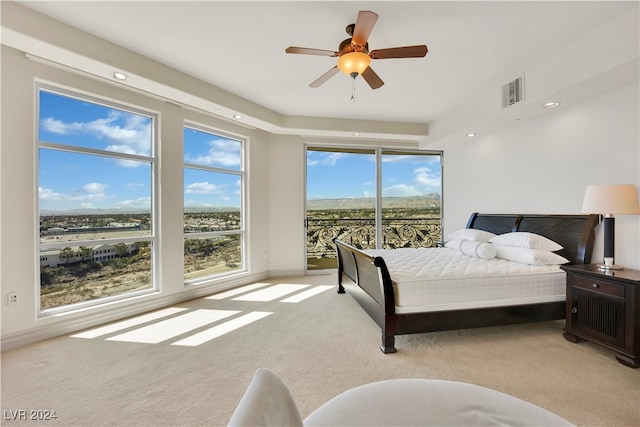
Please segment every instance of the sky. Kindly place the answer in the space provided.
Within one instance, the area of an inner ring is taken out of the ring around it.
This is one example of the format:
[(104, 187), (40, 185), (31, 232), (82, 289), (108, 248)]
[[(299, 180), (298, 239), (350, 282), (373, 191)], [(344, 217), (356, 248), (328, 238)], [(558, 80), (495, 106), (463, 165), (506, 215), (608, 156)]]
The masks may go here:
[[(79, 153), (47, 148), (39, 148), (39, 199), (41, 211), (60, 211), (97, 209), (150, 211), (152, 187), (153, 118), (145, 115), (104, 106), (41, 90), (39, 97), (39, 141), (46, 143), (62, 144), (95, 151), (88, 153)], [(240, 207), (241, 195), (241, 142), (219, 136), (193, 128), (184, 127), (184, 162), (192, 167), (186, 167), (184, 174), (184, 206)], [(121, 158), (105, 157), (120, 154), (131, 155), (135, 158)]]
[[(41, 90), (39, 96), (39, 199), (40, 211), (59, 211), (101, 209), (128, 211), (150, 211), (152, 193), (153, 117), (141, 113), (114, 108), (47, 91)], [(242, 142), (224, 137), (193, 127), (185, 127), (183, 135), (185, 171), (184, 176), (184, 207), (204, 206), (209, 207), (240, 207), (241, 199)], [(308, 199), (329, 198), (373, 197), (376, 190), (375, 155), (316, 151), (309, 151), (307, 157), (307, 195)], [(411, 196), (429, 193), (441, 193), (440, 156), (402, 156), (389, 154), (382, 156), (382, 180), (383, 196)], [(61, 144), (83, 152), (64, 150)]]
[[(352, 153), (308, 150), (307, 155), (307, 199), (376, 197), (376, 156), (373, 152), (369, 153)], [(402, 155), (383, 152), (381, 156), (381, 184), (383, 197), (400, 197), (417, 196), (432, 193), (441, 193), (441, 164), (439, 155)]]

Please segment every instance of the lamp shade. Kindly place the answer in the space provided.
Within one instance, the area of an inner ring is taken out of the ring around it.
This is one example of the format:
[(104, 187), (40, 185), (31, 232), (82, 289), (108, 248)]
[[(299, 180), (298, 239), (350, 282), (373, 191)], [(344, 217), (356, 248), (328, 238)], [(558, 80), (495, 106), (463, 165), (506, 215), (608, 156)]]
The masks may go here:
[(638, 204), (638, 195), (636, 191), (636, 186), (632, 184), (616, 184), (614, 185), (588, 185), (584, 195), (584, 199), (582, 203), (582, 213), (589, 213), (631, 215), (640, 213), (640, 207)]
[(362, 52), (352, 52), (341, 55), (337, 62), (337, 65), (340, 70), (347, 75), (351, 76), (353, 72), (354, 73), (361, 74), (369, 66), (371, 59), (368, 55)]

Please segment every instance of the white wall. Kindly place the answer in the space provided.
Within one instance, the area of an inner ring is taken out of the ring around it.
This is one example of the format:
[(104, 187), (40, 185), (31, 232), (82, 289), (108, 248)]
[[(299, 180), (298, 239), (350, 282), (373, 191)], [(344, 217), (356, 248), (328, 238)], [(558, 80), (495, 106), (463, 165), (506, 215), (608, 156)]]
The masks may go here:
[[(2, 102), (1, 106), (0, 207), (0, 250), (2, 254), (0, 273), (3, 348), (73, 331), (211, 293), (215, 291), (262, 279), (269, 275), (268, 263), (263, 254), (269, 250), (269, 216), (262, 214), (269, 211), (269, 162), (263, 161), (269, 157), (268, 134), (183, 108), (177, 105), (122, 89), (118, 87), (29, 60), (20, 52), (3, 45), (1, 68)], [(158, 236), (160, 240), (157, 283), (161, 292), (101, 306), (58, 315), (38, 316), (37, 288), (39, 280), (37, 189), (36, 182), (38, 171), (35, 136), (36, 123), (35, 88), (36, 79), (80, 92), (114, 100), (159, 114), (160, 153), (159, 157), (160, 209)], [(185, 119), (228, 133), (248, 138), (248, 193), (247, 204), (249, 208), (248, 227), (251, 234), (251, 245), (248, 252), (246, 272), (200, 285), (185, 286), (183, 276), (183, 175), (182, 128)], [(19, 292), (21, 303), (9, 306), (5, 303), (8, 292)]]
[(269, 230), (271, 238), (269, 244), (269, 264), (272, 275), (290, 275), (303, 274), (306, 268), (305, 248), (306, 240), (305, 231), (303, 226), (304, 214), (305, 184), (305, 168), (306, 156), (303, 142), (299, 137), (282, 135), (271, 135), (269, 154), (270, 173), (269, 180), (270, 189), (269, 214)]
[[(501, 132), (465, 141), (445, 150), (444, 159), (444, 225), (445, 233), (464, 227), (471, 212), (502, 213), (580, 213), (586, 185), (625, 183), (634, 184), (640, 189), (639, 86), (635, 84), (568, 108), (558, 107), (535, 119), (521, 123)], [(616, 263), (636, 269), (640, 268), (640, 216), (618, 216), (616, 220)], [(602, 262), (603, 250), (601, 224), (596, 228), (596, 241), (593, 262)]]

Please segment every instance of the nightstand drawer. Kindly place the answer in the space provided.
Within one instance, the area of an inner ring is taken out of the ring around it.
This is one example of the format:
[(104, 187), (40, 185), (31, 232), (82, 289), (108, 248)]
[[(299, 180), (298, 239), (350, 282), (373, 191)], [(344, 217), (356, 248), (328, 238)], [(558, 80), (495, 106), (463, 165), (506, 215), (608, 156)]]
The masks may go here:
[(572, 284), (574, 287), (601, 293), (621, 298), (625, 298), (625, 287), (620, 285), (615, 284), (606, 282), (599, 280), (586, 277), (572, 276)]

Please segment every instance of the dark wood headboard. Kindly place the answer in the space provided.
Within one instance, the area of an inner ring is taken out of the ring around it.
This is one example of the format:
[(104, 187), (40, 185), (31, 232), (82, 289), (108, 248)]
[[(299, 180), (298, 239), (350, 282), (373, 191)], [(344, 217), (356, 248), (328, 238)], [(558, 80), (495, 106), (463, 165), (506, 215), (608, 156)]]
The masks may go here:
[(557, 253), (575, 264), (590, 264), (595, 237), (594, 227), (600, 222), (600, 216), (595, 214), (583, 215), (553, 215), (531, 214), (487, 214), (473, 213), (468, 220), (467, 228), (484, 230), (497, 234), (519, 231), (535, 233), (546, 237), (560, 244), (564, 248)]

